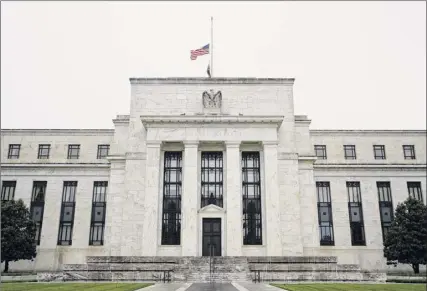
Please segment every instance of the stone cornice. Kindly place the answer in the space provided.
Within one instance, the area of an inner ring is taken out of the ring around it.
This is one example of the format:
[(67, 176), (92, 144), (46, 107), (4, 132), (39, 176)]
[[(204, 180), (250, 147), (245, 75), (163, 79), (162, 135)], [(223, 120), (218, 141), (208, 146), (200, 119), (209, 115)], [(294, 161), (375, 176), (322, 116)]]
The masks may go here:
[(371, 163), (349, 164), (338, 163), (330, 164), (316, 164), (315, 162), (314, 167), (316, 169), (398, 169), (421, 170), (426, 170), (427, 166), (426, 164), (401, 164), (397, 163), (391, 164), (377, 164)]
[(184, 147), (198, 147), (199, 143), (199, 141), (195, 140), (185, 140), (183, 141)]
[(262, 145), (265, 147), (268, 146), (266, 147), (270, 146), (273, 147), (277, 147), (279, 143), (278, 141), (262, 141)]
[(9, 135), (10, 136), (36, 135), (37, 136), (95, 136), (114, 136), (114, 129), (1, 129), (1, 135), (5, 136)]
[(246, 124), (270, 124), (274, 125), (279, 128), (284, 118), (283, 116), (251, 116), (229, 115), (191, 115), (187, 116), (183, 115), (163, 115), (165, 116), (157, 115), (142, 115), (140, 117), (142, 122), (146, 127), (169, 124), (175, 124), (173, 125), (184, 124), (237, 124), (241, 123)]
[(175, 84), (179, 85), (184, 84), (244, 84), (259, 84), (263, 85), (267, 84), (278, 85), (290, 85), (294, 84), (295, 78), (189, 78), (181, 77), (159, 78), (133, 78), (135, 77), (129, 79), (131, 84), (161, 85), (166, 84)]
[(278, 159), (281, 160), (296, 160), (298, 159), (298, 155), (297, 153), (293, 153), (279, 152), (278, 155)]
[[(146, 153), (144, 152), (126, 152), (125, 156), (126, 160), (145, 160), (146, 158)], [(160, 146), (160, 142), (156, 144), (159, 146)]]
[(226, 148), (239, 148), (242, 143), (241, 141), (224, 141), (224, 142), (226, 146)]
[(369, 135), (373, 136), (382, 135), (421, 135), (426, 136), (427, 132), (426, 130), (310, 130), (310, 134), (313, 136), (339, 135)]
[(302, 125), (302, 124), (306, 125), (310, 125), (311, 123), (311, 119), (307, 119), (309, 118), (305, 115), (295, 115), (294, 118), (295, 124), (298, 125)]
[(122, 124), (127, 125), (129, 124), (130, 120), (128, 119), (114, 119), (112, 120), (114, 125)]
[(125, 161), (126, 157), (125, 159), (125, 155), (109, 155), (111, 156), (107, 156), (107, 160), (111, 162), (116, 162)]
[(98, 164), (92, 163), (1, 163), (1, 168), (110, 168), (110, 164), (108, 163), (96, 163)]
[(317, 160), (317, 157), (313, 155), (314, 156), (310, 155), (305, 155), (307, 156), (298, 156), (298, 160), (303, 161), (313, 161), (313, 162)]

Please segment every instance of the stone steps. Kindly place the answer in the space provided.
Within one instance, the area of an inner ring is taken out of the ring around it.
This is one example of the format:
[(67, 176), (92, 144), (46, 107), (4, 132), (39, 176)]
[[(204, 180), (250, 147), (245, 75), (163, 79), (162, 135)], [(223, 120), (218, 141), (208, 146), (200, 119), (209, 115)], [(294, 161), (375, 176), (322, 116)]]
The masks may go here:
[(294, 272), (298, 271), (303, 272), (322, 271), (329, 272), (334, 272), (338, 271), (345, 272), (349, 272), (360, 271), (359, 265), (351, 264), (342, 265), (336, 264), (299, 264), (301, 263), (293, 264), (271, 263), (272, 264), (259, 263), (253, 264), (249, 264), (250, 271), (258, 271), (256, 270), (272, 272), (273, 271), (283, 271)]
[(301, 281), (385, 281), (385, 273), (363, 272), (358, 265), (346, 265), (338, 264), (336, 257), (215, 257), (211, 258), (207, 257), (112, 257), (108, 256), (100, 257), (89, 256), (86, 264), (64, 265), (64, 280), (76, 280), (81, 277), (89, 280), (116, 281), (163, 281), (165, 274), (169, 274), (171, 281), (182, 282), (250, 282), (255, 279), (263, 281), (284, 281), (288, 282)]

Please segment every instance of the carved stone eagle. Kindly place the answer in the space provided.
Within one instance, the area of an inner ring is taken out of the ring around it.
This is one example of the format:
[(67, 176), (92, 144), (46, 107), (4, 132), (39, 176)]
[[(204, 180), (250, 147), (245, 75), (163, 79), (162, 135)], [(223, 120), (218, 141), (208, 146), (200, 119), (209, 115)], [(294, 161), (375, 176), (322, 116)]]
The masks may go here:
[(203, 95), (203, 104), (205, 108), (220, 108), (221, 106), (222, 99), (222, 95), (221, 91), (217, 91), (216, 94), (211, 88), (210, 92), (204, 91), (202, 97)]

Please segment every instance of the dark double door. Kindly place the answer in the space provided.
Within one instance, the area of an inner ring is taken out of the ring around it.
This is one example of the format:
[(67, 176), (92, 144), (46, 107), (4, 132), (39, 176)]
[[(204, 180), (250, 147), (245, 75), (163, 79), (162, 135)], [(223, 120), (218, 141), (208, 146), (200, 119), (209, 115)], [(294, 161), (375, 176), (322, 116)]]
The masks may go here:
[(203, 235), (202, 246), (203, 244), (202, 252), (202, 256), (221, 256), (221, 218), (203, 218)]

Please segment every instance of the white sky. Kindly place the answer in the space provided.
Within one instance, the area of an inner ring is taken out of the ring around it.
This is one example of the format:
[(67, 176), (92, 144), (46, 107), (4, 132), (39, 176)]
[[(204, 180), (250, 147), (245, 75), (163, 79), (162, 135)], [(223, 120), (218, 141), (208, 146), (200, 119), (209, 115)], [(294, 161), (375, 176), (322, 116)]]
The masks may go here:
[(413, 2), (241, 2), (230, 3), (200, 2), (175, 3), (166, 2), (1, 2), (1, 128), (112, 128), (112, 119), (118, 114), (129, 114), (130, 90), (129, 77), (205, 77), (209, 56), (190, 62), (189, 52), (208, 43), (210, 39), (210, 16), (214, 16), (214, 72), (216, 77), (295, 77), (294, 93), (295, 113), (308, 115), (312, 120), (312, 129), (426, 129), (426, 5), (425, 1)]

